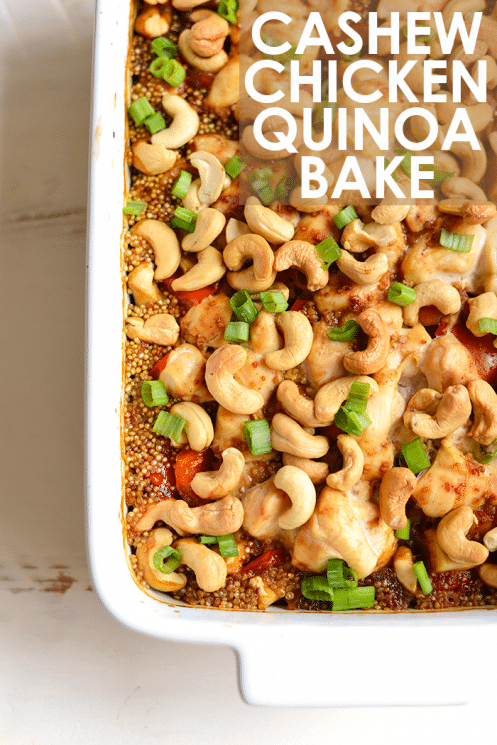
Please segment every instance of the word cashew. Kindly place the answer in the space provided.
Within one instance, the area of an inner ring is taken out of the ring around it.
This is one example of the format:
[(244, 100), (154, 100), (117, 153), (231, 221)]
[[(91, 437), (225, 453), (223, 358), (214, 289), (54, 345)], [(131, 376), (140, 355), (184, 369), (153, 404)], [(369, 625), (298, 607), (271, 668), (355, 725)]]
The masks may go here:
[(211, 204), (217, 200), (222, 192), (226, 173), (222, 165), (216, 156), (209, 152), (199, 150), (194, 152), (189, 156), (189, 160), (199, 173), (201, 183), (198, 192), (198, 196), (201, 202), (207, 204)]
[(400, 583), (410, 592), (415, 595), (417, 586), (417, 577), (414, 571), (414, 561), (412, 551), (406, 546), (400, 546), (395, 553), (393, 561), (394, 570)]
[(154, 281), (154, 268), (148, 261), (144, 261), (134, 268), (128, 276), (127, 285), (129, 293), (133, 295), (135, 305), (140, 306), (160, 302), (165, 298)]
[(248, 197), (244, 210), (245, 219), (251, 231), (260, 235), (270, 243), (281, 244), (292, 239), (295, 231), (293, 225), (272, 210), (262, 205), (256, 197)]
[(226, 265), (230, 270), (236, 272), (241, 269), (248, 258), (253, 260), (252, 270), (255, 280), (259, 281), (267, 280), (273, 273), (274, 254), (268, 242), (261, 236), (251, 233), (249, 233), (235, 238), (228, 243), (223, 252), (223, 258)]
[(295, 382), (288, 380), (283, 380), (279, 385), (277, 391), (277, 398), (287, 413), (298, 422), (305, 427), (321, 427), (325, 424), (314, 416), (314, 401), (303, 396), (300, 392), (298, 386)]
[(336, 263), (341, 272), (355, 283), (364, 286), (377, 283), (388, 270), (388, 260), (386, 254), (375, 254), (369, 257), (364, 261), (358, 261), (347, 251), (343, 248), (341, 256)]
[(181, 54), (188, 64), (190, 66), (207, 73), (213, 73), (218, 71), (228, 63), (228, 56), (224, 49), (208, 57), (201, 56), (194, 51), (191, 42), (192, 29), (184, 29), (181, 33), (178, 39), (178, 48)]
[(168, 354), (166, 364), (160, 373), (159, 378), (164, 384), (168, 394), (178, 398), (187, 399), (193, 396), (202, 386), (204, 382), (204, 374), (206, 363), (206, 356), (196, 347), (188, 343), (184, 343), (176, 347)]
[(284, 465), (294, 466), (307, 473), (313, 484), (320, 484), (324, 482), (329, 472), (329, 468), (326, 463), (296, 456), (287, 453), (283, 453), (282, 460)]
[(314, 413), (317, 419), (321, 422), (320, 426), (325, 426), (333, 421), (335, 415), (338, 411), (340, 407), (347, 398), (350, 392), (351, 387), (354, 382), (362, 382), (370, 384), (369, 395), (375, 395), (378, 391), (378, 384), (373, 378), (366, 376), (346, 376), (332, 381), (322, 386), (318, 391), (315, 397), (314, 404)]
[(163, 145), (151, 144), (141, 140), (136, 142), (132, 146), (132, 164), (138, 170), (147, 175), (156, 175), (164, 173), (172, 168), (177, 158), (177, 153), (168, 149)]

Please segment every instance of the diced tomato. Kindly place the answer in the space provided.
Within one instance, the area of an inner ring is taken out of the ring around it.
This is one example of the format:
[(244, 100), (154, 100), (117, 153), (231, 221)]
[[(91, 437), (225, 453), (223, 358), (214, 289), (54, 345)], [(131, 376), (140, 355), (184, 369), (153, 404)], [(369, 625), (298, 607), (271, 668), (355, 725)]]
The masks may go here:
[(174, 468), (171, 464), (166, 466), (162, 466), (156, 471), (150, 473), (149, 478), (152, 484), (157, 487), (164, 497), (178, 497), (178, 493), (176, 488)]
[(300, 311), (305, 305), (305, 300), (301, 299), (297, 299), (293, 304), (290, 309), (290, 310), (295, 311)]
[(197, 305), (206, 297), (215, 293), (218, 287), (219, 283), (217, 282), (200, 289), (192, 291), (183, 291), (173, 290), (171, 285), (174, 280), (182, 275), (178, 270), (170, 277), (166, 279), (161, 283), (169, 293), (177, 297), (186, 307), (190, 308)]
[(176, 483), (176, 487), (181, 498), (185, 500), (190, 507), (195, 507), (206, 503), (191, 489), (191, 482), (196, 474), (205, 471), (212, 470), (215, 462), (214, 454), (209, 447), (201, 451), (195, 451), (188, 448), (184, 448), (178, 453), (174, 467)]
[[(497, 385), (497, 349), (493, 347), (494, 335), (488, 334), (483, 337), (475, 337), (467, 327), (463, 319), (460, 317), (456, 324), (450, 329), (452, 333), (468, 350), (473, 358), (477, 369), (482, 378), (494, 387)], [(441, 336), (445, 334), (448, 326), (442, 321), (436, 333), (436, 336)]]
[(170, 352), (168, 353), (154, 364), (150, 370), (150, 375), (154, 380), (158, 380), (163, 369), (166, 367)]
[(270, 549), (244, 566), (241, 570), (243, 574), (250, 572), (255, 575), (259, 575), (264, 571), (270, 568), (275, 567), (282, 566), (287, 559), (287, 552), (283, 549)]

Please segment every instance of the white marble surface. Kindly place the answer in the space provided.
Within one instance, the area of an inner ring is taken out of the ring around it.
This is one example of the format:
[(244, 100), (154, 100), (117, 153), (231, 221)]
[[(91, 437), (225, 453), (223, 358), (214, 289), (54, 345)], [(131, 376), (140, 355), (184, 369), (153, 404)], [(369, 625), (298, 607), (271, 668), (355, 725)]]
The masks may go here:
[[(207, 745), (233, 738), (240, 745), (256, 743), (360, 743), (366, 738), (374, 743), (463, 742), (470, 738), (486, 743), (495, 740), (493, 680), (494, 650), (476, 649), (474, 671), (479, 680), (488, 675), (486, 693), (467, 707), (355, 709), (296, 709), (247, 707), (238, 694), (236, 659), (231, 649), (155, 641), (122, 627), (104, 610), (91, 588), (85, 560), (83, 489), (83, 404), (85, 221), (91, 52), (94, 0), (0, 0), (0, 170), (2, 186), (2, 327), (1, 357), (4, 369), (0, 408), (4, 423), (1, 452), (3, 505), (0, 515), (0, 741), (1, 745), (87, 745), (169, 742), (186, 745), (200, 738)], [(409, 654), (417, 654), (406, 639), (406, 649), (385, 649), (385, 655), (399, 655), (399, 686), (407, 673)], [(470, 655), (474, 650), (457, 650), (455, 654)]]

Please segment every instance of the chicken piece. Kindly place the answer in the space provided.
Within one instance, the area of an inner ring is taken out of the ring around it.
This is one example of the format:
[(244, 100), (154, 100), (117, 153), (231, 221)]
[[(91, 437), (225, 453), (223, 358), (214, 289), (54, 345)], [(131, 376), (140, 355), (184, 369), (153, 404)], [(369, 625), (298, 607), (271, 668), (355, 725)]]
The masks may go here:
[(450, 333), (444, 336), (433, 339), (428, 347), (424, 360), (420, 366), (421, 370), (426, 376), (429, 387), (439, 392), (443, 392), (448, 386), (460, 384), (465, 385), (472, 380), (479, 379), (480, 377), (470, 351)]
[(182, 335), (185, 341), (202, 348), (207, 347), (217, 347), (224, 343), (224, 332), (231, 318), (232, 312), (228, 296), (222, 294), (212, 295), (205, 298), (197, 305), (192, 307), (181, 320), (180, 325)]
[(343, 365), (344, 355), (353, 349), (353, 343), (349, 342), (333, 341), (327, 336), (326, 332), (330, 325), (324, 321), (320, 321), (314, 328), (314, 338), (310, 352), (303, 366), (310, 374), (310, 380), (314, 383), (316, 388), (320, 387), (326, 383), (346, 375), (347, 373)]

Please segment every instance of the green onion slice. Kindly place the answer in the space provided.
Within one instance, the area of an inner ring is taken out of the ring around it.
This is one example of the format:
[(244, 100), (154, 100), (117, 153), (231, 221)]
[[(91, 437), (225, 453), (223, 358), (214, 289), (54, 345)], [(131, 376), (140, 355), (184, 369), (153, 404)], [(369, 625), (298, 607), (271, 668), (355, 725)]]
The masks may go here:
[(366, 586), (364, 587), (356, 587), (349, 589), (336, 589), (334, 592), (333, 604), (332, 611), (343, 611), (364, 608), (369, 608), (374, 606), (375, 598), (375, 588), (372, 586)]
[(239, 321), (237, 322), (230, 322), (226, 328), (224, 334), (224, 338), (229, 341), (237, 343), (242, 342), (247, 342), (249, 339), (250, 328), (248, 323)]
[[(430, 31), (429, 35), (425, 36), (415, 36), (416, 40), (422, 44), (426, 43), (427, 44), (434, 39), (435, 35), (435, 30), (430, 27)], [(401, 29), (402, 32), (405, 38), (408, 39), (408, 28), (406, 23)]]
[(412, 304), (416, 298), (416, 291), (413, 289), (399, 282), (394, 282), (389, 288), (387, 294), (388, 300), (393, 303), (402, 307)]
[(451, 250), (464, 253), (468, 253), (471, 251), (474, 235), (466, 235), (450, 232), (443, 228), (442, 227), (440, 238), (440, 245)]
[(170, 546), (165, 546), (153, 554), (153, 561), (154, 567), (162, 573), (167, 574), (174, 572), (179, 567), (182, 562), (182, 556), (180, 552)]
[(160, 57), (166, 57), (171, 58), (175, 56), (177, 52), (177, 45), (168, 39), (164, 37), (158, 37), (152, 40), (151, 45), (152, 50)]
[(335, 558), (328, 560), (327, 567), (327, 580), (329, 585), (334, 589), (345, 588), (352, 588), (357, 586), (358, 582), (358, 577), (356, 572), (345, 564), (344, 560)]
[(410, 531), (411, 523), (410, 519), (407, 519), (407, 523), (405, 527), (397, 530), (395, 532), (395, 536), (399, 539), (405, 540), (409, 540), (410, 536)]
[(323, 269), (328, 269), (331, 264), (341, 257), (342, 253), (340, 248), (333, 238), (328, 237), (316, 245), (316, 250), (318, 255), (324, 262)]
[(327, 330), (328, 337), (333, 341), (340, 341), (345, 342), (353, 340), (359, 334), (359, 326), (355, 320), (349, 320), (341, 327), (333, 327)]
[(370, 384), (365, 382), (354, 381), (351, 386), (346, 402), (342, 405), (350, 412), (354, 412), (363, 416), (366, 413), (367, 405), (370, 392)]
[(206, 545), (210, 545), (217, 544), (218, 540), (218, 536), (202, 535), (200, 536), (199, 537), (199, 542), (202, 544)]
[(407, 466), (415, 475), (431, 466), (430, 461), (419, 436), (409, 442), (405, 443), (401, 448)]
[(223, 558), (227, 558), (237, 556), (239, 555), (238, 548), (234, 537), (232, 533), (224, 535), (218, 536), (217, 540), (218, 542), (220, 553)]
[(333, 219), (337, 227), (340, 229), (344, 227), (351, 222), (359, 217), (356, 212), (353, 206), (349, 205), (338, 213)]
[(275, 199), (275, 195), (273, 191), (268, 182), (258, 179), (251, 182), (251, 187), (254, 192), (262, 203), (266, 206), (272, 203)]
[(409, 178), (411, 177), (411, 159), (413, 155), (410, 151), (402, 148), (395, 148), (393, 151), (396, 155), (403, 156), (403, 159), (400, 164), (400, 167)]
[(433, 177), (424, 179), (423, 180), (430, 184), (439, 187), (448, 177), (454, 176), (454, 172), (446, 172), (434, 165), (424, 164), (419, 167), (420, 171), (433, 171)]
[(485, 448), (479, 445), (479, 451), (475, 457), (477, 461), (485, 465), (491, 462), (496, 458), (497, 454), (497, 438)]
[(174, 213), (174, 217), (170, 221), (169, 226), (183, 229), (187, 231), (193, 233), (195, 229), (197, 217), (196, 213), (182, 207), (177, 207)]
[(143, 201), (129, 201), (123, 209), (123, 213), (127, 215), (138, 215), (147, 207), (147, 203)]
[(266, 419), (259, 419), (244, 422), (244, 435), (250, 451), (253, 456), (272, 452), (271, 434), (269, 424)]
[(171, 189), (171, 194), (179, 199), (184, 199), (188, 191), (192, 181), (192, 174), (186, 171), (181, 170), (179, 176), (174, 183)]
[(371, 420), (367, 414), (359, 414), (353, 411), (349, 411), (345, 406), (341, 406), (335, 416), (334, 422), (338, 428), (351, 435), (358, 436), (362, 435), (366, 428), (371, 424)]
[(295, 179), (293, 175), (289, 175), (282, 178), (277, 184), (275, 188), (275, 197), (278, 199), (285, 199), (295, 187)]
[(162, 78), (163, 69), (166, 64), (169, 60), (169, 58), (164, 56), (164, 57), (160, 56), (155, 58), (152, 62), (149, 67), (149, 71), (153, 75), (158, 78)]
[(242, 170), (243, 170), (247, 167), (247, 163), (241, 160), (237, 153), (225, 166), (225, 171), (230, 177), (234, 179), (239, 176)]
[(141, 396), (144, 403), (147, 407), (161, 406), (168, 403), (169, 399), (164, 383), (159, 380), (153, 380), (151, 381), (143, 381), (141, 388)]
[(251, 183), (256, 180), (262, 180), (267, 182), (270, 181), (273, 176), (273, 171), (268, 167), (259, 169), (255, 169), (247, 174), (247, 182)]
[(413, 564), (413, 569), (419, 582), (422, 592), (426, 595), (432, 593), (433, 587), (428, 575), (426, 568), (423, 561), (419, 561)]
[(263, 306), (266, 310), (272, 313), (280, 313), (284, 311), (288, 308), (288, 304), (282, 292), (266, 291), (261, 291), (260, 296)]
[(148, 117), (145, 121), (145, 125), (150, 133), (150, 134), (154, 134), (164, 129), (166, 125), (164, 119), (160, 113), (156, 112), (154, 114)]
[(497, 336), (497, 319), (486, 317), (483, 318), (479, 319), (479, 323), (478, 321), (480, 331), (484, 333), (490, 333)]
[(304, 578), (301, 582), (301, 591), (304, 597), (311, 600), (327, 601), (328, 602), (332, 601), (334, 596), (334, 590), (329, 585), (326, 577), (320, 576)]
[(230, 305), (238, 320), (248, 324), (253, 322), (256, 318), (258, 314), (257, 309), (252, 300), (249, 294), (246, 290), (242, 290), (235, 293), (230, 300)]
[(141, 97), (130, 104), (128, 112), (133, 119), (136, 125), (141, 125), (149, 117), (156, 113), (146, 97)]
[(173, 59), (168, 59), (161, 70), (161, 77), (171, 86), (175, 88), (182, 84), (186, 77), (186, 71), (182, 64), (177, 60)]
[(217, 12), (230, 23), (235, 24), (237, 23), (237, 14), (239, 5), (237, 0), (220, 0)]
[(187, 423), (186, 419), (170, 413), (170, 412), (161, 411), (158, 416), (156, 421), (152, 429), (153, 432), (169, 438), (175, 442), (178, 442), (183, 429)]

